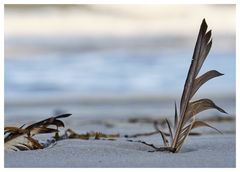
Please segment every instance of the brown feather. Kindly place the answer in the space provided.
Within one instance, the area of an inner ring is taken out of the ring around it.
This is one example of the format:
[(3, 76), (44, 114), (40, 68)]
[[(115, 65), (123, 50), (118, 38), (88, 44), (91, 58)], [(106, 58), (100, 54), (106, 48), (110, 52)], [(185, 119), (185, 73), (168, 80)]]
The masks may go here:
[(215, 70), (210, 70), (212, 71), (209, 71), (199, 77), (194, 80), (193, 89), (191, 93), (191, 96), (190, 97), (192, 98), (199, 88), (205, 83), (209, 80), (216, 77), (220, 76), (224, 75), (223, 74)]
[(213, 127), (205, 122), (203, 121), (194, 121), (194, 123), (192, 127), (192, 129), (200, 127), (208, 127), (213, 129), (217, 131), (218, 133), (223, 134), (221, 131), (214, 127)]
[[(226, 113), (223, 109), (219, 107), (211, 100), (207, 99), (203, 99), (191, 102), (191, 100), (194, 95), (201, 86), (209, 80), (216, 77), (224, 75), (215, 70), (212, 70), (207, 72), (199, 77), (197, 77), (198, 74), (210, 50), (212, 45), (212, 41), (211, 36), (212, 35), (211, 30), (207, 32), (207, 25), (205, 19), (204, 19), (201, 24), (196, 44), (195, 46), (191, 64), (188, 72), (186, 81), (185, 82), (183, 91), (180, 103), (180, 113), (179, 118), (175, 132), (174, 138), (171, 147), (173, 148), (178, 152), (182, 146), (184, 141), (187, 137), (191, 131), (192, 127), (200, 126), (200, 123), (203, 127), (204, 125), (209, 127), (209, 125), (205, 123), (195, 122), (194, 116), (205, 110), (209, 109), (214, 108), (221, 112)], [(189, 124), (186, 126), (187, 122)]]
[(202, 99), (192, 102), (189, 103), (188, 108), (186, 112), (185, 117), (183, 123), (184, 124), (195, 115), (196, 115), (201, 112), (205, 110), (214, 108), (223, 113), (227, 113), (226, 112), (215, 104), (212, 100), (208, 99)]

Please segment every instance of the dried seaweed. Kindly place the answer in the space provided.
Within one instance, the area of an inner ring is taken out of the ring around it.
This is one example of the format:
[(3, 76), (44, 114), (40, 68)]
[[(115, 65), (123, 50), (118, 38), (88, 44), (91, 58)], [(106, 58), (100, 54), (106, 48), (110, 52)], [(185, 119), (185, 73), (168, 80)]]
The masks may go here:
[[(126, 138), (135, 138), (139, 137), (150, 136), (155, 135), (160, 133), (157, 131), (153, 131), (151, 132), (140, 133), (129, 135), (128, 136), (127, 134), (123, 136)], [(194, 136), (202, 135), (198, 132), (190, 132), (189, 135)], [(165, 132), (163, 133), (167, 136), (170, 136), (170, 134)]]
[(113, 140), (116, 138), (117, 138), (121, 135), (117, 134), (107, 134), (100, 132), (88, 132), (85, 134), (81, 134), (77, 133), (71, 129), (67, 129), (65, 133), (65, 137), (71, 139), (80, 139), (87, 140), (91, 138), (95, 139), (96, 140), (102, 139)]

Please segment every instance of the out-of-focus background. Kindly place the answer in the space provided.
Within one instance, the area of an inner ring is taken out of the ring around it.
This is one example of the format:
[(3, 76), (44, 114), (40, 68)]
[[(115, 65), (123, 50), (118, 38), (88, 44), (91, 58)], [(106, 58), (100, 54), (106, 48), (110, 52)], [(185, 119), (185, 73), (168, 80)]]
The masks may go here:
[(210, 53), (201, 71), (203, 73), (211, 69), (216, 69), (226, 75), (210, 81), (201, 88), (197, 96), (211, 98), (218, 104), (231, 114), (235, 114), (235, 5), (229, 5), (5, 5), (5, 120), (21, 118), (23, 116), (47, 116), (53, 113), (70, 112), (82, 118), (108, 116), (122, 117), (128, 115), (150, 116), (173, 115), (174, 109), (174, 101), (179, 102), (185, 80), (190, 63), (200, 24), (203, 18), (206, 18), (209, 28), (213, 30), (213, 45)]

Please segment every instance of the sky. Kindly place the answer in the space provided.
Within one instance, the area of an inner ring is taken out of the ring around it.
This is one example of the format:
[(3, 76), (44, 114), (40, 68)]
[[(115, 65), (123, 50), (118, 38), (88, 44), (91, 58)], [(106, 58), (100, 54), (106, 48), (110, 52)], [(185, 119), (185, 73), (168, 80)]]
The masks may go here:
[[(123, 48), (134, 47), (132, 44), (142, 42), (146, 48), (148, 43), (152, 41), (151, 45), (162, 38), (174, 38), (174, 41), (170, 40), (164, 43), (173, 42), (177, 46), (171, 45), (172, 49), (180, 47), (187, 44), (192, 45), (191, 40), (195, 39), (198, 29), (203, 18), (206, 18), (206, 21), (213, 31), (214, 40), (214, 45), (220, 51), (235, 51), (235, 5), (5, 5), (5, 27), (4, 31), (5, 41), (5, 58), (14, 57), (32, 53), (37, 53), (40, 51), (56, 51), (52, 45), (65, 44), (64, 49), (71, 49), (64, 43), (67, 41), (75, 42), (76, 44), (85, 43), (84, 48), (90, 44), (94, 44), (94, 46), (114, 46), (112, 39), (116, 43), (116, 47), (126, 46)], [(180, 38), (180, 42), (186, 40), (181, 46), (176, 38)], [(134, 40), (134, 38), (143, 38), (143, 40)]]
[(211, 24), (216, 33), (233, 34), (235, 31), (235, 5), (87, 5), (67, 6), (63, 7), (54, 5), (53, 6), (47, 5), (42, 6), (38, 5), (28, 7), (25, 5), (5, 5), (5, 36), (22, 35), (44, 35), (81, 34), (88, 35), (115, 34), (124, 35), (147, 34), (161, 33), (164, 34), (180, 34), (188, 35), (198, 28), (200, 22), (204, 17)]

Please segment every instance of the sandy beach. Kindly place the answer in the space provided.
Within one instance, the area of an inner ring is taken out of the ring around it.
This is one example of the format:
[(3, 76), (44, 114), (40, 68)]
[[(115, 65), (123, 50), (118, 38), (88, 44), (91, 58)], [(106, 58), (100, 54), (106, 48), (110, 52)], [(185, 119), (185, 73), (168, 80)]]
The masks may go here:
[[(232, 168), (236, 167), (236, 161), (235, 157), (236, 153), (235, 144), (235, 134), (226, 134), (224, 135), (219, 135), (193, 136), (188, 139), (181, 152), (176, 154), (161, 152), (147, 152), (154, 149), (140, 143), (127, 142), (125, 138), (120, 138), (115, 141), (101, 140), (78, 140), (76, 139), (59, 141), (54, 147), (41, 150), (16, 152), (9, 151), (5, 151), (5, 167), (70, 167), (93, 167), (91, 168), (100, 167), (136, 167), (179, 167), (213, 167), (218, 168), (225, 167)], [(157, 145), (161, 145), (161, 140), (159, 135), (148, 137), (142, 137), (134, 140), (142, 139)]]
[[(235, 153), (235, 135), (226, 135), (222, 136), (205, 136), (189, 138), (184, 148), (181, 153), (175, 154), (160, 152), (151, 153), (147, 151), (152, 149), (151, 148), (140, 143), (136, 143), (126, 142), (123, 138), (116, 141), (92, 140), (85, 141), (81, 140), (68, 140), (60, 141), (55, 147), (42, 150), (21, 152), (5, 152), (5, 167), (69, 167), (67, 168), (76, 167), (136, 167), (182, 167), (213, 167), (218, 168), (225, 167), (232, 168), (236, 166)], [(159, 136), (151, 138), (151, 142), (159, 143)]]
[[(160, 121), (164, 119), (164, 115), (154, 114), (154, 113), (147, 115), (128, 114), (122, 108), (123, 115), (104, 115), (102, 114), (94, 115), (96, 108), (99, 108), (99, 104), (90, 103), (93, 115), (89, 114), (85, 116), (83, 114), (73, 115), (63, 120), (65, 124), (65, 128), (61, 129), (61, 133), (70, 128), (77, 132), (82, 134), (93, 131), (97, 132), (101, 132), (109, 134), (120, 134), (120, 137), (113, 141), (100, 139), (100, 140), (91, 139), (87, 140), (73, 139), (60, 140), (53, 146), (41, 150), (25, 151), (13, 151), (5, 150), (4, 159), (4, 165), (6, 168), (11, 167), (91, 167), (179, 167), (228, 167), (232, 168), (236, 167), (236, 147), (235, 124), (235, 118), (234, 114), (225, 115), (216, 113), (208, 113), (202, 117), (211, 125), (219, 129), (224, 134), (220, 134), (213, 130), (208, 128), (200, 128), (192, 131), (202, 134), (195, 136), (189, 136), (181, 151), (176, 154), (164, 152), (148, 152), (154, 149), (139, 142), (129, 142), (128, 140), (136, 141), (141, 140), (159, 147), (163, 145), (160, 134), (148, 136), (142, 136), (134, 138), (126, 138), (125, 135), (129, 136), (140, 133), (146, 133), (155, 131), (153, 125), (154, 120)], [(25, 121), (37, 121), (46, 118), (32, 115), (28, 116), (21, 116), (15, 119), (14, 115), (6, 116), (5, 114), (6, 125), (13, 125), (14, 123), (18, 126)], [(12, 104), (10, 107), (15, 108), (17, 112), (22, 108), (30, 108), (34, 105), (25, 105), (17, 106)], [(46, 134), (39, 139), (43, 141), (50, 138), (52, 134)], [(171, 120), (173, 116), (169, 115), (168, 118)], [(166, 102), (161, 104), (166, 107)], [(160, 103), (159, 110), (161, 108)], [(235, 107), (231, 107), (229, 110)]]

